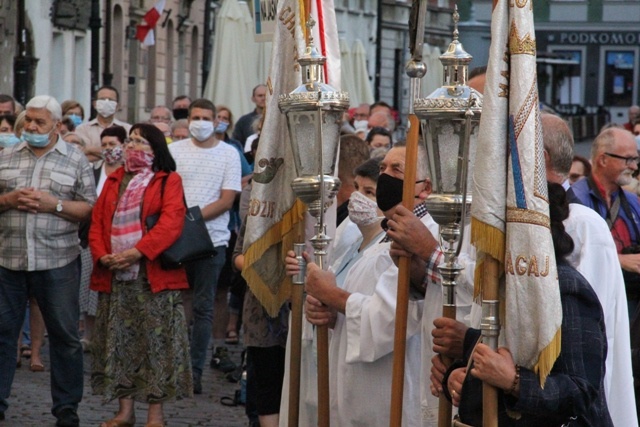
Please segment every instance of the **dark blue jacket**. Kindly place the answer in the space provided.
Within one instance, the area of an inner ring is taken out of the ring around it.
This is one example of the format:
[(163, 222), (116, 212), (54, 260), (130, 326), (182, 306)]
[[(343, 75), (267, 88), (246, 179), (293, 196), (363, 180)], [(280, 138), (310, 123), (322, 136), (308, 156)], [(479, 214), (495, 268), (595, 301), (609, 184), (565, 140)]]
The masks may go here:
[[(576, 270), (564, 262), (558, 262), (558, 269), (563, 315), (561, 331), (561, 353), (545, 383), (544, 389), (540, 387), (538, 375), (528, 369), (520, 368), (520, 394), (518, 398), (499, 392), (499, 426), (530, 427), (558, 427), (572, 419), (569, 427), (606, 427), (613, 426), (607, 407), (603, 382), (607, 349), (607, 344), (603, 312), (597, 296), (585, 278)], [(482, 424), (482, 383), (468, 374), (463, 387), (459, 412), (462, 422), (478, 426)], [(469, 354), (481, 331), (469, 329), (465, 342), (465, 355)], [(521, 413), (521, 418), (516, 420), (507, 416), (507, 409)]]

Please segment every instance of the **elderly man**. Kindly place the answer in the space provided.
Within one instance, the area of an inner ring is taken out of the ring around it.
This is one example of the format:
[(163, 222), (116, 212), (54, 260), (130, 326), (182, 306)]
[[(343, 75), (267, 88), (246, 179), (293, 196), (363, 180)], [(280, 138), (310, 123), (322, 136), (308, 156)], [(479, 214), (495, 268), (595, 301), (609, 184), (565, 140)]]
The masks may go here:
[[(568, 185), (568, 177), (572, 162), (573, 144), (572, 134), (566, 123), (559, 117), (549, 114), (543, 114), (541, 118), (547, 181), (562, 184), (567, 190), (570, 203), (570, 215), (564, 222), (566, 232), (572, 237), (575, 247), (568, 260), (589, 282), (595, 290), (604, 312), (608, 348), (604, 384), (607, 403), (614, 425), (638, 426), (634, 401), (629, 338), (629, 325), (623, 279), (614, 241), (604, 220), (591, 209), (579, 203)], [(468, 346), (476, 341), (479, 331), (472, 330), (463, 338), (466, 327), (450, 320), (442, 318), (435, 321), (436, 327), (433, 332), (434, 349), (439, 353), (443, 353), (453, 357), (461, 357), (463, 340)], [(438, 369), (444, 369), (437, 358), (434, 362), (436, 368), (433, 372), (435, 378), (441, 379)]]
[[(572, 186), (574, 193), (583, 204), (595, 210), (607, 221), (615, 242), (623, 271), (629, 273), (640, 273), (640, 253), (627, 253), (626, 249), (634, 245), (640, 244), (640, 204), (636, 196), (620, 187), (627, 184), (632, 180), (632, 173), (638, 169), (638, 155), (634, 136), (628, 131), (618, 128), (609, 128), (600, 133), (593, 142), (591, 153), (592, 169), (591, 177), (580, 180)], [(634, 309), (640, 295), (640, 289), (631, 289), (627, 282), (627, 296)], [(634, 278), (629, 274), (625, 278), (628, 282)]]
[[(629, 314), (633, 324), (639, 321), (638, 310), (640, 298), (640, 231), (640, 204), (636, 195), (623, 189), (622, 186), (629, 184), (633, 178), (631, 174), (638, 169), (638, 151), (633, 134), (621, 128), (610, 128), (601, 132), (594, 140), (591, 151), (592, 175), (577, 181), (572, 187), (575, 196), (585, 205), (595, 210), (601, 217), (605, 219), (613, 237), (624, 277)], [(633, 366), (635, 379), (639, 379), (640, 361), (634, 355)], [(632, 336), (632, 344), (635, 353), (639, 353), (638, 345)], [(638, 408), (638, 398), (640, 393), (636, 392), (636, 405)]]
[(0, 419), (4, 418), (16, 366), (15, 358), (17, 342), (29, 296), (35, 297), (41, 310), (49, 334), (51, 363), (51, 389), (53, 404), (52, 412), (57, 418), (57, 427), (78, 426), (77, 406), (83, 395), (83, 354), (78, 332), (79, 304), (79, 261), (78, 224), (89, 218), (96, 196), (93, 174), (89, 162), (81, 151), (60, 139), (58, 134), (62, 109), (56, 100), (48, 96), (37, 96), (27, 103), (22, 143), (4, 150), (0, 160), (0, 309)]
[(151, 110), (149, 122), (154, 123), (164, 123), (170, 125), (172, 121), (172, 113), (170, 109), (165, 106), (156, 106)]
[(125, 122), (119, 120), (115, 117), (119, 106), (119, 94), (116, 88), (109, 86), (103, 86), (96, 92), (96, 98), (92, 103), (98, 114), (96, 118), (78, 126), (75, 132), (84, 138), (88, 143), (86, 148), (88, 152), (96, 152), (100, 155), (101, 145), (101, 140), (100, 135), (105, 128), (116, 125), (124, 127), (128, 135), (131, 125)]

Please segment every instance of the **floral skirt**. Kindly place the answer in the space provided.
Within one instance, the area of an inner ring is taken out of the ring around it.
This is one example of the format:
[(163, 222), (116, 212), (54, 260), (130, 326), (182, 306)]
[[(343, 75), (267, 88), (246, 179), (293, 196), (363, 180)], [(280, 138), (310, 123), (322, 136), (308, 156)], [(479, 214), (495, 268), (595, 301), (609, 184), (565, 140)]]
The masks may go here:
[(192, 396), (192, 376), (187, 329), (180, 291), (165, 291), (153, 294), (142, 271), (137, 279), (130, 281), (113, 280), (111, 294), (100, 292), (94, 331), (91, 384), (94, 394), (103, 394), (105, 403), (117, 398), (129, 398), (146, 403), (158, 403)]

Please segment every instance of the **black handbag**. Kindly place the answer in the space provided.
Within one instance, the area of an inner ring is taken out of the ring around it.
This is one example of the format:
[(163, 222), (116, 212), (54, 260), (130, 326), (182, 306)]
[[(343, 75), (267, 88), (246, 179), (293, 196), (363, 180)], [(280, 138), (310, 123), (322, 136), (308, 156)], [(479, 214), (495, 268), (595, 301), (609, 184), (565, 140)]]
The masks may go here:
[[(177, 269), (192, 261), (215, 256), (217, 254), (207, 229), (199, 206), (187, 207), (184, 224), (180, 237), (168, 248), (159, 256), (161, 267), (166, 270)], [(151, 230), (158, 221), (160, 214), (149, 215), (145, 220), (146, 230)], [(164, 193), (164, 189), (167, 177), (165, 176), (161, 185), (161, 198), (163, 199)], [(183, 201), (186, 207), (187, 205), (183, 195)]]

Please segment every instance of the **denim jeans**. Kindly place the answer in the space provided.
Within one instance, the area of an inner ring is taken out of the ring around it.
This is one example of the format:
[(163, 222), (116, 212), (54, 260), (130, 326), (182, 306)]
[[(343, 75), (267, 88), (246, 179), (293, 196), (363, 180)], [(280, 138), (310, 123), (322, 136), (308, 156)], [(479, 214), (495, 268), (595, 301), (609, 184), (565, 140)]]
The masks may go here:
[(76, 409), (82, 398), (83, 390), (83, 354), (78, 331), (79, 307), (79, 259), (63, 267), (40, 271), (15, 271), (0, 267), (0, 411), (6, 411), (16, 367), (17, 340), (22, 327), (28, 296), (35, 296), (42, 313), (49, 337), (50, 346), (52, 411), (54, 415), (64, 408)]
[(206, 353), (212, 333), (214, 310), (214, 301), (220, 272), (224, 264), (226, 255), (224, 246), (214, 247), (217, 252), (215, 257), (198, 260), (188, 264), (186, 270), (188, 281), (193, 293), (193, 321), (191, 333), (191, 362), (194, 373), (202, 374), (206, 358)]

